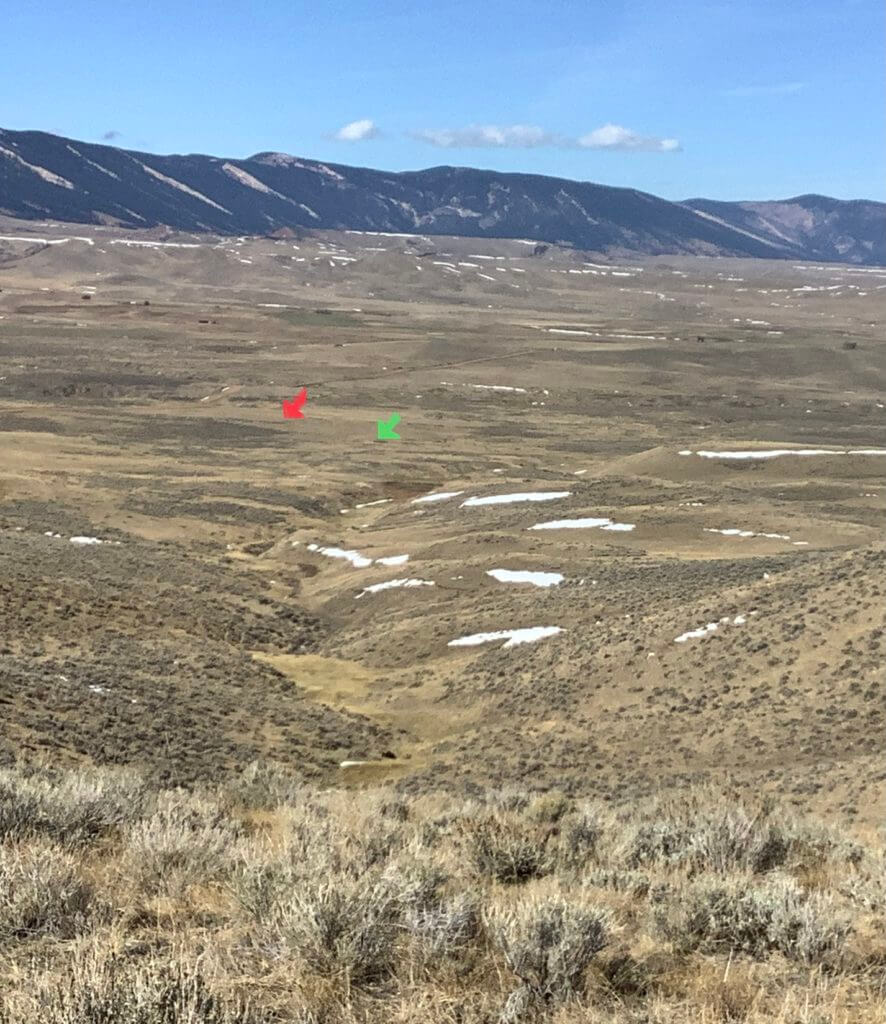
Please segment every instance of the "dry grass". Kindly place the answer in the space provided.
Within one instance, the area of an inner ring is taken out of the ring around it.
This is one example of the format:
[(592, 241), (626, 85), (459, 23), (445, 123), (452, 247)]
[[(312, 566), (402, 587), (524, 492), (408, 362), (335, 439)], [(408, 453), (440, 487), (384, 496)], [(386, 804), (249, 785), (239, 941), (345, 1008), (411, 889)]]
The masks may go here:
[(104, 771), (55, 777), (4, 771), (0, 787), (0, 1024), (301, 1024), (599, 1022), (610, 1024), (763, 1024), (874, 1024), (886, 1016), (886, 926), (884, 922), (884, 850), (868, 835), (864, 844), (765, 804), (718, 805), (703, 791), (619, 813), (562, 796), (493, 792), (467, 800), (432, 794), (406, 798), (388, 789), (348, 792), (311, 788), (276, 768), (257, 768), (215, 792), (151, 791), (133, 774)]

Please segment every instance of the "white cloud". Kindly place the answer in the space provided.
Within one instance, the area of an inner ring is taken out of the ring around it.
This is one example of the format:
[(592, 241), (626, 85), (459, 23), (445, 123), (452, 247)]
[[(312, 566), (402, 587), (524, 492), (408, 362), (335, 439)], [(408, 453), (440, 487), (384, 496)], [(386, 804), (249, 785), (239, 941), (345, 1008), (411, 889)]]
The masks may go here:
[(345, 141), (349, 142), (362, 141), (378, 137), (379, 131), (373, 120), (369, 119), (361, 119), (346, 124), (336, 133), (335, 138), (340, 141)]
[(464, 147), (531, 148), (563, 144), (559, 137), (537, 126), (518, 124), (509, 126), (487, 125), (471, 125), (461, 129), (418, 132), (418, 138), (442, 148), (460, 148)]
[(609, 123), (577, 139), (578, 145), (584, 148), (663, 152), (671, 152), (681, 149), (678, 139), (644, 136), (619, 125)]
[(415, 133), (415, 137), (432, 145), (442, 148), (529, 148), (548, 147), (669, 152), (681, 149), (677, 139), (645, 136), (618, 125), (608, 124), (578, 138), (563, 136), (534, 125), (517, 124), (513, 125), (472, 125), (459, 129), (447, 129)]
[(806, 88), (806, 83), (800, 82), (790, 82), (771, 85), (759, 85), (745, 86), (728, 89), (723, 91), (723, 95), (738, 98), (797, 94)]

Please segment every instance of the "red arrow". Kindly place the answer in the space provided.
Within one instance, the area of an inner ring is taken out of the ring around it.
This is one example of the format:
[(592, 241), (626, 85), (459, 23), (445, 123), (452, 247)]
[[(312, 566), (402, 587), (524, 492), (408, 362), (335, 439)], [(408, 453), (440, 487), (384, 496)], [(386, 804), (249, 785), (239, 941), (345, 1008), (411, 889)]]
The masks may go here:
[(292, 401), (283, 400), (282, 405), (284, 418), (305, 418), (302, 409), (306, 402), (307, 398), (307, 392), (304, 386), (301, 391), (294, 397)]

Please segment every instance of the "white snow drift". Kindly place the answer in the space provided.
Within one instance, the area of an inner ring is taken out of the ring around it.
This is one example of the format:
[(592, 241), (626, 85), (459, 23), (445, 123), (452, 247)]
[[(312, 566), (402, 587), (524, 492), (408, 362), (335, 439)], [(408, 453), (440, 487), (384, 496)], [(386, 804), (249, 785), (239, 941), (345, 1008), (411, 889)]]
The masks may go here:
[(561, 573), (523, 570), (493, 569), (486, 573), (500, 582), (523, 583), (529, 583), (539, 587), (549, 587), (561, 583), (565, 577)]
[(482, 497), (471, 497), (461, 503), (461, 507), (471, 507), (522, 502), (537, 502), (561, 499), (571, 496), (571, 491), (554, 491), (552, 492), (528, 492), (505, 494)]
[(412, 500), (412, 504), (434, 503), (440, 501), (446, 500), (453, 497), (461, 495), (464, 491), (451, 491), (449, 492), (441, 492), (431, 493)]
[(395, 566), (405, 564), (409, 559), (409, 554), (402, 554), (404, 555), (388, 556), (376, 559), (375, 560), (376, 564), (388, 566)]
[(374, 563), (389, 566), (402, 565), (410, 559), (408, 554), (384, 557), (376, 559), (369, 558), (354, 550), (349, 550), (336, 547), (326, 547), (313, 543), (306, 545), (308, 551), (334, 558), (346, 560), (356, 568), (366, 568)]
[(475, 646), (504, 639), (503, 649), (526, 643), (531, 643), (544, 638), (555, 635), (563, 631), (561, 627), (548, 626), (546, 627), (533, 627), (474, 634), (449, 641), (448, 646), (452, 647), (463, 646)]
[(585, 517), (587, 518), (564, 519), (535, 524), (528, 529), (533, 530), (576, 529), (587, 528), (600, 528), (607, 531), (618, 532), (629, 532), (635, 530), (635, 524), (614, 522), (608, 518)]
[(358, 552), (353, 550), (347, 550), (335, 547), (322, 547), (316, 544), (312, 543), (307, 545), (308, 550), (314, 552), (330, 557), (347, 560), (356, 568), (364, 568), (370, 566), (373, 560), (362, 555)]
[(731, 619), (727, 616), (722, 618), (716, 622), (711, 622), (703, 626), (686, 632), (675, 638), (675, 643), (684, 643), (691, 639), (699, 639), (707, 637), (719, 629), (721, 625), (730, 624), (741, 625), (745, 624), (747, 620), (745, 616), (738, 615)]
[(734, 528), (719, 529), (715, 528), (704, 528), (704, 532), (708, 532), (720, 534), (726, 536), (735, 536), (744, 538), (755, 537), (791, 541), (791, 536), (777, 533), (760, 533), (753, 531)]
[(695, 455), (703, 458), (714, 459), (746, 460), (769, 459), (787, 456), (835, 456), (839, 455), (886, 456), (886, 449), (838, 449), (780, 449), (756, 451), (710, 451), (702, 450), (694, 451), (686, 449), (679, 452), (681, 456)]
[(386, 581), (368, 586), (355, 596), (358, 599), (368, 593), (377, 593), (385, 590), (403, 587), (408, 588), (430, 586), (435, 586), (434, 582), (413, 578), (404, 578)]

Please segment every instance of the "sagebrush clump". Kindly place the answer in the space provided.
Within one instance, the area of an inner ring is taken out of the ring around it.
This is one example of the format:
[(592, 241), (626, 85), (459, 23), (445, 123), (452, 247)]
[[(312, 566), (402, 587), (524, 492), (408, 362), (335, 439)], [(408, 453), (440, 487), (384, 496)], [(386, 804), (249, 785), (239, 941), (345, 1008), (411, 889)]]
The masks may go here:
[(74, 937), (90, 926), (102, 911), (101, 900), (76, 859), (60, 848), (39, 842), (32, 845), (0, 846), (0, 944), (10, 941), (25, 941), (36, 937), (51, 936), (61, 939)]
[(470, 799), (431, 793), (411, 797), (387, 788), (360, 791), (320, 790), (277, 766), (256, 767), (212, 792), (154, 791), (128, 772), (0, 773), (0, 1024), (515, 1024), (745, 1022), (880, 1024), (886, 1013), (883, 978), (886, 949), (882, 850), (762, 803), (718, 800), (715, 793), (698, 792), (622, 810), (556, 793), (474, 792)]
[(851, 928), (848, 918), (835, 911), (833, 898), (804, 890), (791, 876), (775, 876), (758, 883), (748, 878), (698, 880), (680, 891), (677, 900), (659, 909), (656, 918), (661, 931), (682, 951), (700, 950), (706, 953), (744, 954), (761, 960), (773, 951), (807, 964), (832, 965), (837, 959)]

